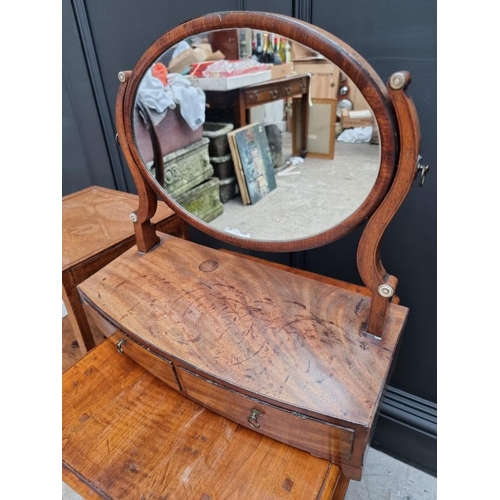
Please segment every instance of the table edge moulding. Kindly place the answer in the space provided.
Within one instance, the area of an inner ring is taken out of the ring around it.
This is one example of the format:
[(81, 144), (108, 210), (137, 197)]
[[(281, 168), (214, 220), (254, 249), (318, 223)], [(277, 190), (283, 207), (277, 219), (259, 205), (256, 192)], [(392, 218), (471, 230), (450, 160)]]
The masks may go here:
[[(136, 245), (77, 286), (89, 315), (107, 336), (113, 339), (118, 353), (135, 361), (175, 392), (252, 431), (338, 465), (347, 479), (359, 480), (385, 388), (392, 370), (409, 310), (395, 296), (398, 279), (386, 271), (380, 258), (380, 243), (385, 230), (407, 194), (418, 173), (419, 125), (413, 102), (406, 90), (412, 78), (405, 70), (393, 74), (385, 86), (367, 62), (352, 49), (332, 35), (312, 25), (282, 15), (246, 12), (224, 12), (189, 21), (169, 31), (149, 48), (132, 71), (121, 72), (115, 113), (119, 141), (139, 194), (135, 225)], [(214, 29), (244, 27), (266, 30), (296, 39), (321, 53), (348, 74), (367, 99), (377, 120), (381, 144), (381, 181), (370, 195), (377, 200), (335, 228), (303, 240), (279, 242), (251, 241), (211, 229), (171, 200), (159, 187), (142, 162), (134, 142), (132, 118), (136, 91), (142, 75), (164, 50), (188, 36)], [(302, 250), (322, 246), (365, 224), (358, 246), (357, 266), (365, 287), (281, 267), (233, 252), (214, 249), (172, 235), (158, 234), (150, 223), (159, 197), (188, 223), (223, 242), (250, 249), (277, 252)]]

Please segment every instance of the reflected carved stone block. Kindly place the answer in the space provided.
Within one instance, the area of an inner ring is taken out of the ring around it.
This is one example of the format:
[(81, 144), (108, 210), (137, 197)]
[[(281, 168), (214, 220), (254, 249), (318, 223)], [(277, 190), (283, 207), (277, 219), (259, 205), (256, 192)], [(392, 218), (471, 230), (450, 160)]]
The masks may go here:
[(227, 179), (235, 175), (234, 163), (231, 154), (228, 154), (224, 156), (214, 157), (210, 157), (210, 161), (214, 169), (214, 175), (220, 179)]
[[(164, 156), (164, 162), (165, 184), (163, 187), (167, 193), (171, 195), (174, 199), (202, 183), (214, 175), (214, 170), (209, 160), (208, 147), (209, 139), (204, 138), (194, 143)], [(154, 176), (154, 168), (151, 164), (149, 167)]]
[(220, 200), (219, 187), (219, 179), (213, 178), (194, 188), (180, 196), (176, 200), (181, 206), (200, 219), (206, 222), (210, 222), (211, 221), (223, 213), (223, 206)]
[(236, 192), (236, 186), (237, 184), (236, 177), (232, 176), (224, 179), (219, 179), (219, 185), (220, 199), (223, 204), (226, 203), (235, 196)]
[(224, 156), (230, 153), (229, 143), (226, 135), (234, 129), (234, 124), (229, 123), (205, 122), (203, 133), (203, 137), (210, 139), (209, 150), (210, 156)]

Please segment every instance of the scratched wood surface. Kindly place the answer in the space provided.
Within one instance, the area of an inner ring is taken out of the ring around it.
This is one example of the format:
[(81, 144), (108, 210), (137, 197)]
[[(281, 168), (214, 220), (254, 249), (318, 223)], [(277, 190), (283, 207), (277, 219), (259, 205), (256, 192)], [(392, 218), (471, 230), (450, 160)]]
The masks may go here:
[(119, 338), (115, 335), (98, 346), (63, 374), (62, 456), (64, 480), (74, 489), (88, 498), (135, 500), (143, 498), (187, 500), (257, 500), (267, 499), (326, 500), (343, 498), (348, 483), (337, 466), (244, 428), (205, 409), (174, 391), (129, 358), (118, 353), (114, 345)]
[(141, 256), (132, 248), (79, 286), (81, 292), (100, 311), (127, 332), (188, 366), (264, 399), (268, 399), (320, 416), (325, 416), (369, 426), (373, 420), (408, 310), (400, 305), (391, 305), (384, 338), (380, 340), (362, 334), (369, 308), (368, 297), (170, 236), (161, 234), (162, 243), (151, 252)]

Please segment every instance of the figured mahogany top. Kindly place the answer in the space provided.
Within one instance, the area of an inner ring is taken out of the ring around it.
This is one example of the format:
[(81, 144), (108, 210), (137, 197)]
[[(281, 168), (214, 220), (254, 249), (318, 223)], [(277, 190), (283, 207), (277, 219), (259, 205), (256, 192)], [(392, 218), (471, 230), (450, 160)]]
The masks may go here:
[[(128, 214), (138, 209), (139, 200), (137, 195), (122, 192), (96, 186), (92, 186), (62, 198), (62, 267), (63, 271), (97, 255), (102, 252), (122, 243), (127, 239), (134, 239), (134, 228)], [(173, 216), (174, 212), (162, 202), (159, 202), (157, 212), (151, 222), (156, 223)]]
[(370, 297), (350, 291), (167, 235), (161, 235), (161, 244), (147, 254), (138, 254), (135, 248), (129, 250), (80, 285), (79, 290), (96, 308), (119, 327), (158, 352), (166, 353), (189, 368), (260, 398), (315, 416), (331, 419), (346, 419), (364, 426), (372, 423), (407, 314), (406, 307), (391, 304), (383, 338), (379, 340), (363, 333), (369, 312)]

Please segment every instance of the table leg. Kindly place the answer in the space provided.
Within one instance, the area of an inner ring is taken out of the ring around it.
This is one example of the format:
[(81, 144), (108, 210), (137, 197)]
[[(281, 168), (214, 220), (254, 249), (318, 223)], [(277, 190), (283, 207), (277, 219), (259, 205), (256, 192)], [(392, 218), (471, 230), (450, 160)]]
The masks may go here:
[(63, 287), (62, 285), (63, 300), (68, 313), (69, 319), (77, 341), (82, 354), (86, 354), (91, 349), (95, 346), (95, 341), (78, 293), (77, 286), (71, 274), (67, 273), (65, 276), (63, 273)]
[(301, 101), (301, 123), (300, 150), (300, 157), (305, 158), (307, 154), (307, 149), (308, 127), (309, 105), (309, 91), (305, 92), (307, 93), (302, 94)]
[(243, 90), (238, 93), (238, 101), (235, 105), (235, 128), (239, 128), (245, 126), (247, 123), (247, 115), (246, 117), (247, 112)]
[(337, 483), (333, 496), (331, 500), (344, 500), (345, 498), (350, 481), (351, 480), (344, 475), (342, 473)]

